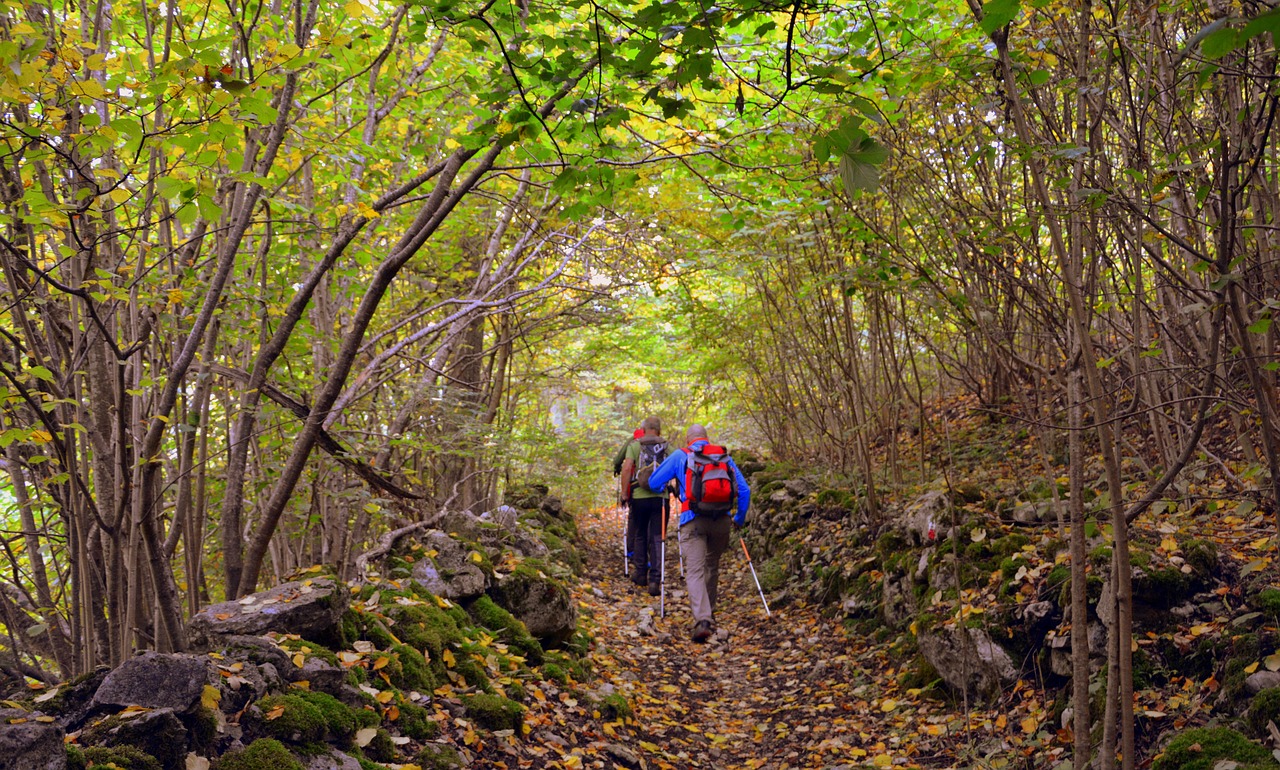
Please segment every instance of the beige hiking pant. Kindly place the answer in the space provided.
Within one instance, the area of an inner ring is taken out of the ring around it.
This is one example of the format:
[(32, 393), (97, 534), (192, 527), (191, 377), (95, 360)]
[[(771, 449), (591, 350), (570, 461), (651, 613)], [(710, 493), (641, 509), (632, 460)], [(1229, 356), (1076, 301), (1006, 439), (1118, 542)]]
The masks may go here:
[(729, 545), (732, 517), (727, 515), (717, 517), (697, 516), (688, 523), (680, 527), (678, 537), (686, 567), (686, 584), (694, 621), (712, 621), (717, 598), (720, 558)]

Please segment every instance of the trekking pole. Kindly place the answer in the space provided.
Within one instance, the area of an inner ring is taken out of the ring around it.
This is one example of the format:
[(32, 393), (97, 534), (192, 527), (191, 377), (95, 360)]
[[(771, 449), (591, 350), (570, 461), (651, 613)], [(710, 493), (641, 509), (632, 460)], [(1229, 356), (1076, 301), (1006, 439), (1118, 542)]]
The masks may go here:
[(664, 510), (662, 525), (662, 540), (660, 552), (660, 618), (665, 618), (665, 557), (667, 516)]
[[(683, 548), (678, 536), (677, 537), (679, 568), (681, 577), (685, 578), (685, 567), (683, 557)], [(672, 497), (668, 496), (667, 500), (668, 506)]]
[(771, 612), (764, 594), (749, 553), (744, 538), (740, 537), (740, 543), (745, 556), (761, 597), (767, 616), (771, 618)]

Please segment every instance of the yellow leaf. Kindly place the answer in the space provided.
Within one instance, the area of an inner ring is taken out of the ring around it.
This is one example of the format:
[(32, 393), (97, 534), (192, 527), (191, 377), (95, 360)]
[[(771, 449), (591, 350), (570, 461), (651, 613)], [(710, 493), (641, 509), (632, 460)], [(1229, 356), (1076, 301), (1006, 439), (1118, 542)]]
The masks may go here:
[(477, 551), (471, 551), (469, 556), (471, 561), (477, 564), (483, 563), (483, 558), (481, 554)]
[(204, 708), (211, 711), (217, 709), (220, 702), (221, 694), (220, 690), (214, 686), (206, 684), (203, 688), (201, 696), (201, 703)]
[(373, 670), (377, 671), (387, 666), (390, 662), (390, 658), (386, 656), (381, 656), (375, 660), (373, 666)]
[(452, 668), (456, 666), (456, 659), (451, 650), (444, 649), (441, 656), (447, 667)]
[(302, 653), (295, 653), (292, 658), (292, 662), (296, 667), (301, 668), (305, 665), (305, 655)]
[(271, 721), (276, 719), (283, 715), (286, 707), (282, 704), (274, 707), (265, 714), (265, 720)]
[(898, 705), (896, 701), (892, 699), (885, 699), (880, 705), (880, 711), (887, 713), (893, 711)]
[(1160, 543), (1160, 550), (1171, 554), (1177, 552), (1179, 548), (1177, 541), (1171, 536), (1165, 536)]
[(1280, 670), (1280, 653), (1274, 653), (1268, 656), (1264, 659), (1263, 664), (1269, 671), (1275, 671)]
[(644, 741), (640, 741), (639, 744), (641, 747), (647, 751), (654, 752), (659, 752), (662, 750), (655, 744), (650, 742)]
[(1252, 674), (1257, 670), (1259, 666), (1259, 662), (1255, 661), (1249, 665), (1244, 668), (1244, 673), (1248, 674)]
[(872, 760), (872, 764), (877, 767), (886, 768), (891, 766), (893, 761), (891, 755), (882, 753), (875, 756)]
[(1007, 724), (1007, 720), (1006, 715), (1000, 714), (997, 718), (995, 722), (997, 729), (1004, 729)]
[(390, 702), (394, 697), (394, 692), (390, 691), (381, 691), (375, 698), (379, 703), (386, 704)]
[(357, 18), (362, 18), (365, 13), (365, 7), (357, 0), (349, 0), (343, 7), (344, 11), (350, 16)]
[(1033, 733), (1038, 729), (1039, 723), (1037, 719), (1033, 716), (1029, 716), (1020, 721), (1020, 726), (1023, 732), (1028, 735)]
[(357, 202), (355, 205), (358, 212), (364, 217), (371, 219), (379, 217), (380, 213), (368, 205), (362, 202)]
[(368, 746), (377, 735), (377, 728), (368, 727), (358, 730), (355, 737), (355, 744), (362, 748)]
[(51, 723), (55, 721), (55, 717), (44, 715), (35, 717), (35, 721), (43, 723)]

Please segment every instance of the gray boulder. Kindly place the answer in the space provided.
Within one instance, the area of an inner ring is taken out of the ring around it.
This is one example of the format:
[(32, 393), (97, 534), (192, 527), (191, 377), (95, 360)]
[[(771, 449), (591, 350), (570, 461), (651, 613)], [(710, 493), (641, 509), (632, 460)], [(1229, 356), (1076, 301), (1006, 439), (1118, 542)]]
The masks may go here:
[[(63, 729), (55, 724), (32, 721), (31, 715), (15, 710), (0, 710), (0, 770), (64, 770), (68, 766)], [(17, 724), (10, 723), (13, 718), (27, 720)]]
[(980, 629), (943, 628), (935, 631), (923, 632), (917, 637), (920, 652), (950, 687), (961, 692), (968, 692), (991, 699), (997, 698), (1004, 686), (1016, 682), (1019, 673), (1008, 653)]
[(1051, 500), (1033, 502), (1023, 502), (1014, 507), (1010, 515), (1014, 522), (1026, 525), (1033, 525), (1056, 520), (1055, 503)]
[(199, 703), (204, 686), (221, 678), (212, 669), (211, 661), (205, 656), (145, 652), (128, 660), (107, 675), (93, 697), (94, 706), (103, 709), (118, 709), (133, 705), (154, 709), (170, 709), (179, 713), (191, 712)]
[(225, 643), (226, 638), (243, 635), (258, 636), (271, 632), (297, 634), (305, 638), (322, 638), (331, 633), (348, 607), (350, 594), (346, 586), (331, 578), (321, 577), (307, 580), (285, 583), (268, 590), (233, 601), (211, 605), (200, 612), (188, 623), (192, 642), (212, 648)]
[(81, 743), (85, 745), (110, 747), (129, 746), (136, 748), (154, 757), (165, 770), (183, 770), (188, 749), (189, 735), (187, 728), (171, 708), (163, 708), (127, 716), (122, 715), (109, 717), (86, 729), (81, 735)]
[(432, 530), (421, 536), (421, 542), (427, 548), (423, 556), (413, 565), (412, 580), (437, 596), (452, 600), (464, 601), (483, 594), (489, 582), (487, 575), (472, 558), (470, 549), (442, 532)]
[(530, 634), (545, 644), (558, 644), (568, 640), (576, 629), (577, 612), (567, 589), (558, 582), (525, 565), (501, 579), (492, 592), (494, 600), (524, 623)]
[(881, 609), (885, 623), (894, 628), (904, 628), (915, 614), (916, 600), (913, 591), (913, 584), (909, 575), (902, 575), (886, 574), (882, 583), (882, 592)]
[[(949, 496), (943, 490), (931, 490), (914, 499), (906, 508), (896, 522), (896, 527), (904, 533), (913, 545), (923, 545), (944, 540), (948, 536), (952, 518)], [(931, 521), (934, 525), (935, 538), (931, 541), (928, 535)]]
[(1264, 690), (1280, 687), (1280, 672), (1276, 672), (1265, 670), (1263, 671), (1257, 671), (1246, 678), (1245, 683), (1245, 687), (1249, 693), (1255, 695)]
[(296, 682), (305, 681), (309, 683), (309, 689), (327, 693), (336, 696), (341, 693), (346, 681), (346, 670), (318, 657), (308, 656), (301, 668), (294, 667), (291, 674), (291, 681)]
[(340, 751), (331, 750), (327, 752), (312, 756), (307, 759), (306, 770), (361, 770), (361, 765), (356, 759)]

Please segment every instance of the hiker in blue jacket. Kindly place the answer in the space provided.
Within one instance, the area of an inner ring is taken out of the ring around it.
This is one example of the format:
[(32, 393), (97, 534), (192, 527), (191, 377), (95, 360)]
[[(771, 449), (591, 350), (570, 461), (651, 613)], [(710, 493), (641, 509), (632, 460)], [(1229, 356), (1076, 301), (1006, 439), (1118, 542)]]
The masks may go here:
[(713, 633), (720, 558), (728, 547), (732, 525), (743, 526), (750, 503), (750, 487), (725, 448), (710, 444), (705, 426), (694, 424), (687, 430), (687, 447), (673, 452), (653, 473), (647, 481), (651, 490), (658, 493), (673, 479), (677, 481), (681, 503), (678, 536), (686, 564), (686, 586), (695, 623), (690, 637), (696, 642), (705, 642)]

